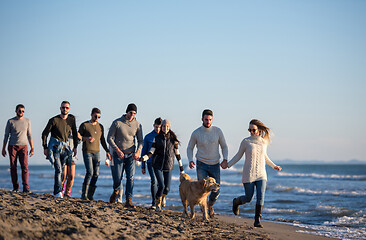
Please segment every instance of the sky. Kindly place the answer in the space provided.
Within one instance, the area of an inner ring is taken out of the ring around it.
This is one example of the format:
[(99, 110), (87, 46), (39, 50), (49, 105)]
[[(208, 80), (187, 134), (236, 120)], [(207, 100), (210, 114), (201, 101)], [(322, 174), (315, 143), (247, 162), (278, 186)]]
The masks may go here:
[[(366, 66), (366, 1), (359, 0), (255, 1), (236, 0), (224, 1), (210, 0), (186, 1), (50, 1), (2, 0), (0, 4), (0, 110), (0, 136), (3, 137), (7, 120), (15, 115), (15, 106), (20, 103), (26, 106), (25, 116), (31, 120), (35, 154), (30, 160), (30, 165), (46, 164), (41, 143), (41, 134), (49, 119), (59, 113), (60, 104), (64, 99), (71, 102), (71, 113), (76, 116), (78, 126), (83, 122), (90, 119), (90, 111), (94, 106), (102, 110), (101, 122), (107, 131), (113, 120), (121, 116), (129, 103), (135, 103), (138, 108), (136, 119), (142, 124), (144, 135), (150, 132), (155, 117), (168, 118), (181, 143), (180, 150), (182, 157), (186, 160), (186, 147), (192, 131), (201, 126), (201, 112), (207, 108), (214, 111), (214, 125), (220, 127), (224, 133), (229, 149), (229, 159), (235, 155), (243, 138), (248, 137), (248, 122), (254, 118), (261, 120), (274, 132), (273, 142), (268, 149), (268, 155), (275, 162), (280, 160), (336, 162), (354, 159), (365, 161), (366, 131)], [(0, 164), (9, 164), (8, 159), (0, 156)], [(79, 163), (83, 163), (80, 146), (78, 150)]]

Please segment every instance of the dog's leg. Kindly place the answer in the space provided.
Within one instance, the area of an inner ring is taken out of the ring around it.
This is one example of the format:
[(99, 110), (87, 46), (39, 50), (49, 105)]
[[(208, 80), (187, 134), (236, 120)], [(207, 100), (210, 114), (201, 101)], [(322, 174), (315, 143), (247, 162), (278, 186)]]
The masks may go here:
[(190, 204), (191, 215), (190, 217), (192, 220), (195, 216), (194, 208), (194, 204)]
[(200, 203), (201, 210), (203, 215), (203, 220), (209, 221), (207, 211), (207, 205), (206, 201), (202, 201), (204, 202)]
[(183, 217), (187, 217), (188, 218), (189, 217), (188, 212), (187, 205), (187, 201), (185, 198), (183, 201), (182, 199), (183, 209), (184, 207), (183, 213)]

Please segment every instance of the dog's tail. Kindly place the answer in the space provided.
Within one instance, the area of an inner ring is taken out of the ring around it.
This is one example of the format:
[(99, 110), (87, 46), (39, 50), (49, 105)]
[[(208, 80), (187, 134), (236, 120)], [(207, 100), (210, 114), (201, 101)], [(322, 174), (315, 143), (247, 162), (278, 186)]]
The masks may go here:
[(187, 174), (184, 173), (180, 175), (180, 181), (181, 183), (186, 180), (190, 180), (190, 176)]

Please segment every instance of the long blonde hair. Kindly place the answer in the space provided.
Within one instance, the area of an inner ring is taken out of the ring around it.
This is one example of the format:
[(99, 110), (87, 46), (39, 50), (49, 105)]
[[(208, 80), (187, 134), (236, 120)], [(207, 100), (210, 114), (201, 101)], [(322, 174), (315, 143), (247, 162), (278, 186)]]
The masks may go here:
[(269, 143), (271, 142), (271, 138), (273, 134), (271, 130), (263, 123), (259, 120), (255, 119), (252, 119), (250, 122), (250, 124), (255, 125), (258, 127), (260, 135), (263, 138)]

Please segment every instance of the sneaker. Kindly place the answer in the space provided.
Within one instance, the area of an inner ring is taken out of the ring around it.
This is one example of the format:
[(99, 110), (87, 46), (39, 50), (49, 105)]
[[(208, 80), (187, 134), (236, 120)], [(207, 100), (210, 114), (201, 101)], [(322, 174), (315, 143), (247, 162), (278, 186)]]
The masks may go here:
[(149, 208), (155, 210), (157, 208), (155, 207), (157, 206), (153, 205)]
[(63, 196), (62, 192), (60, 192), (54, 196), (57, 198), (63, 198)]
[(19, 189), (13, 189), (12, 192), (16, 192), (15, 193), (19, 192)]

